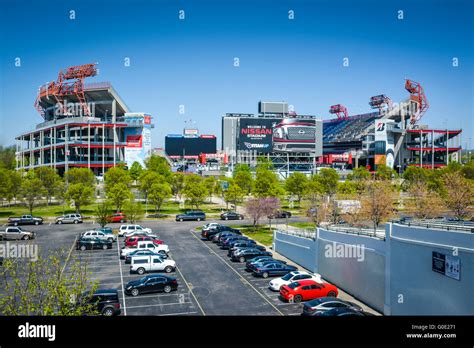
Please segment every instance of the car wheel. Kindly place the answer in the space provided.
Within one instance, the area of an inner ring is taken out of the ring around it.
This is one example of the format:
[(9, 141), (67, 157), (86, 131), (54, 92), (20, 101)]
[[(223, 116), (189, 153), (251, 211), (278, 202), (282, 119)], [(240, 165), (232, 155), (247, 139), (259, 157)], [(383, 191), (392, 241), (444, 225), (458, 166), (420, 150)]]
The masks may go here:
[(39, 225), (39, 221), (35, 221), (35, 225)]
[(245, 217), (241, 216), (239, 218), (240, 220), (244, 220), (242, 219)]
[(0, 241), (3, 241), (4, 237), (3, 239), (3, 236), (0, 236)]
[(197, 218), (197, 221), (201, 221), (201, 219), (199, 218)]
[(166, 293), (170, 293), (171, 291), (171, 286), (170, 285), (166, 285), (164, 288), (164, 292)]
[(28, 240), (30, 238), (26, 235), (21, 239), (26, 240)]
[(302, 300), (302, 296), (300, 295), (296, 295), (295, 297), (294, 295), (293, 302), (296, 303), (300, 303)]
[(229, 220), (229, 219), (226, 215), (225, 220)]
[(264, 272), (262, 275), (263, 278), (268, 278), (269, 275), (268, 272)]
[(137, 272), (139, 275), (143, 275), (145, 273), (145, 269), (141, 267), (142, 268), (138, 268), (137, 271)]
[(85, 251), (87, 249), (85, 245), (83, 245), (79, 248), (83, 251)]
[(107, 241), (109, 242), (113, 242), (113, 238), (108, 238)]
[(74, 224), (78, 224), (79, 221), (78, 220), (74, 220)]
[(137, 289), (132, 289), (131, 293), (133, 297), (134, 296), (138, 296), (139, 294), (139, 290)]
[(178, 220), (181, 222), (183, 222), (183, 219), (181, 218)]
[(108, 248), (108, 247), (105, 243), (103, 246), (103, 250), (107, 250)]
[(112, 308), (108, 307), (104, 309), (102, 313), (104, 317), (105, 316), (113, 316), (114, 312)]
[(240, 257), (239, 260), (240, 263), (244, 263), (245, 262), (245, 258), (244, 257)]
[(330, 291), (327, 295), (329, 297), (336, 297), (336, 293), (334, 291)]
[(174, 269), (170, 266), (166, 266), (168, 267), (165, 267), (165, 272), (167, 273), (171, 273), (173, 270)]
[(18, 222), (16, 222), (15, 221), (14, 226), (18, 226)]
[(63, 223), (60, 219), (57, 223), (58, 224), (62, 224)]

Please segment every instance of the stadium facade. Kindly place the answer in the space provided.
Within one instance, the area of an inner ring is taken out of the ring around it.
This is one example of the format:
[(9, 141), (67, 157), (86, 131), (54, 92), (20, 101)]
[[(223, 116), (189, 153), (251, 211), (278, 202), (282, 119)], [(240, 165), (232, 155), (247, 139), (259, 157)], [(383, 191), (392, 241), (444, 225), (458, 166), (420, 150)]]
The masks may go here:
[[(319, 167), (334, 166), (350, 169), (360, 166), (365, 166), (372, 171), (382, 164), (389, 166), (398, 172), (402, 172), (409, 166), (420, 166), (433, 169), (447, 165), (451, 161), (460, 161), (462, 130), (433, 129), (419, 123), (421, 118), (428, 108), (428, 103), (421, 86), (415, 82), (407, 79), (405, 87), (410, 94), (408, 99), (398, 104), (393, 103), (386, 95), (380, 95), (370, 98), (369, 104), (375, 111), (357, 115), (349, 116), (346, 108), (340, 104), (331, 106), (329, 112), (337, 115), (337, 118), (321, 121), (316, 116), (300, 115), (288, 111), (288, 103), (259, 102), (259, 114), (226, 113), (222, 118), (222, 150), (228, 155), (231, 164), (245, 163), (252, 164), (258, 156), (265, 156), (273, 161), (275, 169), (284, 177), (295, 171), (314, 173)], [(277, 126), (278, 123), (287, 124), (293, 123), (296, 127), (288, 127), (283, 137)], [(312, 127), (308, 122), (316, 122)], [(307, 141), (307, 146), (299, 146)]]
[(58, 79), (41, 87), (35, 105), (43, 120), (35, 128), (16, 137), (17, 170), (27, 170), (44, 166), (56, 168), (60, 174), (72, 167), (84, 167), (92, 169), (96, 175), (103, 174), (108, 168), (120, 165), (130, 166), (136, 161), (143, 165), (147, 156), (151, 154), (151, 142), (152, 116), (144, 113), (132, 113), (109, 82), (85, 84), (84, 78), (97, 75), (95, 64), (87, 64), (60, 71)]

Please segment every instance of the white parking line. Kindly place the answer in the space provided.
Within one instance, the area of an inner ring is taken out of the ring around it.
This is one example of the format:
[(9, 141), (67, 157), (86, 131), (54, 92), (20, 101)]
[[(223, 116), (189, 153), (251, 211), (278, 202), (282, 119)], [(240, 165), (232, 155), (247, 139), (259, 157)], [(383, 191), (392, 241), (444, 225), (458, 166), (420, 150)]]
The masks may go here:
[[(168, 296), (177, 296), (179, 297), (181, 295), (187, 295), (190, 293), (185, 293), (187, 294), (160, 294), (148, 295), (132, 296), (128, 296), (127, 299), (130, 300), (145, 298), (160, 298)], [(119, 295), (122, 296), (124, 295)]]
[[(119, 265), (120, 269), (121, 283), (122, 293), (124, 293), (123, 275), (122, 272), (122, 265), (120, 259), (120, 252), (119, 243), (120, 243), (117, 239), (117, 252), (119, 256)], [(128, 315), (127, 314), (126, 309), (126, 304), (125, 297), (123, 298), (124, 316)]]
[(64, 265), (61, 271), (60, 277), (62, 277), (62, 276), (71, 256), (73, 249), (76, 243), (77, 237), (78, 236), (76, 236), (72, 244), (67, 257), (65, 261)]
[[(283, 316), (284, 314), (271, 302), (266, 298), (264, 294), (263, 294), (259, 291), (244, 277), (227, 262), (218, 254), (210, 247), (205, 243), (201, 241), (201, 242), (226, 265), (241, 278), (241, 280), (248, 284), (254, 291), (276, 310), (279, 314)], [(199, 239), (195, 234), (190, 231), (193, 236), (197, 239), (199, 240)]]
[(204, 316), (206, 315), (204, 311), (196, 297), (193, 292), (191, 287), (178, 267), (176, 267), (177, 272), (178, 271), (182, 278), (188, 288), (191, 295), (192, 295), (196, 302), (199, 308), (203, 315)]
[(160, 304), (146, 305), (134, 306), (130, 306), (127, 308), (132, 309), (136, 308), (151, 307), (165, 306), (172, 305), (177, 305), (190, 304), (194, 304), (191, 302), (181, 302), (176, 303), (170, 303)]
[(174, 313), (160, 314), (160, 316), (165, 316), (182, 315), (192, 314), (196, 314), (199, 312), (193, 311), (191, 312), (186, 312)]

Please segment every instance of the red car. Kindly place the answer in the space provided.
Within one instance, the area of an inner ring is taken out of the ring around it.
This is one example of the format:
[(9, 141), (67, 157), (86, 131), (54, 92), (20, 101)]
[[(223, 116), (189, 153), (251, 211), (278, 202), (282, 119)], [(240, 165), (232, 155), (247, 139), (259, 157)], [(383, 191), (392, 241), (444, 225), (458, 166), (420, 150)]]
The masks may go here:
[(284, 299), (288, 301), (298, 303), (302, 301), (306, 301), (322, 297), (337, 297), (338, 293), (337, 287), (331, 284), (327, 283), (318, 283), (313, 280), (304, 280), (291, 283), (288, 285), (283, 285), (280, 289), (280, 296)]
[(123, 213), (117, 212), (119, 213), (115, 213), (107, 218), (108, 222), (114, 223), (118, 223), (118, 222), (122, 223), (126, 222), (126, 217)]
[(157, 238), (152, 237), (148, 236), (130, 236), (132, 237), (127, 237), (125, 240), (125, 247), (136, 247), (139, 241), (152, 241), (155, 245), (164, 244), (164, 241)]

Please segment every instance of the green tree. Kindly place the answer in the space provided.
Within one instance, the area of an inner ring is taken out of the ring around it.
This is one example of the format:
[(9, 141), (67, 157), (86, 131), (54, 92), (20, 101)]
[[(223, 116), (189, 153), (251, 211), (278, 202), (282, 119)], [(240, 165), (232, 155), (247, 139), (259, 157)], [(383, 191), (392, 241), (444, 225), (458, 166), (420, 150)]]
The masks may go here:
[(3, 147), (5, 146), (0, 146), (0, 168), (11, 170), (15, 169), (16, 163), (16, 157), (15, 153), (16, 151), (15, 146)]
[(172, 173), (169, 165), (165, 158), (155, 155), (151, 155), (145, 162), (146, 168), (164, 177), (168, 180), (170, 177)]
[(122, 208), (124, 202), (132, 197), (132, 193), (131, 193), (129, 188), (124, 182), (120, 182), (112, 186), (106, 187), (106, 196), (108, 200), (112, 203), (115, 208), (117, 212), (120, 212)]
[(203, 203), (207, 195), (207, 190), (201, 179), (198, 175), (192, 174), (186, 176), (185, 181), (185, 186), (183, 190), (183, 193), (186, 198), (187, 202), (193, 207), (199, 208), (199, 205)]
[(391, 180), (395, 175), (395, 171), (391, 168), (383, 164), (379, 164), (378, 166), (377, 164), (377, 169), (375, 173), (375, 178), (378, 180)]
[(474, 161), (470, 161), (462, 167), (461, 172), (464, 176), (466, 178), (470, 180), (474, 180)]
[(123, 212), (127, 218), (130, 223), (136, 223), (139, 219), (143, 217), (143, 208), (141, 203), (136, 201), (132, 198), (126, 201), (123, 205)]
[(253, 186), (253, 179), (252, 174), (248, 165), (244, 164), (238, 164), (235, 168), (233, 175), (234, 182), (244, 191), (247, 195), (251, 193)]
[(217, 184), (218, 184), (216, 179), (212, 176), (209, 176), (203, 180), (203, 185), (205, 186), (207, 193), (210, 202), (212, 202), (212, 195), (215, 193)]
[(288, 193), (294, 196), (296, 196), (298, 204), (299, 202), (300, 204), (301, 200), (301, 199), (305, 192), (307, 188), (308, 180), (307, 176), (305, 174), (298, 172), (294, 172), (286, 179), (285, 184), (285, 188)]
[(132, 165), (129, 171), (130, 176), (134, 181), (138, 180), (143, 170), (143, 169), (139, 162), (135, 161)]
[(343, 182), (339, 182), (337, 188), (338, 194), (345, 196), (352, 196), (356, 194), (358, 190), (358, 183), (353, 181), (347, 181)]
[(109, 169), (106, 173), (104, 178), (105, 186), (105, 190), (107, 191), (113, 187), (119, 184), (124, 184), (125, 186), (129, 186), (131, 182), (131, 177), (129, 172), (123, 168), (121, 167), (114, 167)]
[(365, 167), (358, 167), (353, 170), (351, 174), (349, 174), (347, 178), (351, 181), (361, 181), (370, 179), (371, 175), (367, 168)]
[(109, 203), (105, 201), (97, 205), (95, 213), (96, 217), (96, 221), (102, 228), (106, 226), (109, 221), (109, 217), (111, 214), (111, 208)]
[(88, 204), (92, 201), (94, 195), (94, 191), (93, 187), (86, 185), (82, 183), (76, 183), (74, 184), (69, 184), (68, 188), (65, 194), (65, 199), (70, 202), (74, 204), (77, 213), (81, 213), (81, 207)]
[(0, 311), (3, 315), (12, 316), (64, 316), (97, 315), (97, 306), (92, 303), (87, 303), (86, 299), (98, 289), (98, 282), (90, 280), (90, 272), (87, 265), (78, 258), (71, 259), (68, 263), (68, 271), (64, 273), (64, 261), (67, 257), (67, 251), (62, 249), (48, 251), (45, 257), (41, 252), (35, 262), (26, 258), (5, 259), (2, 266), (2, 293), (0, 297)]
[(245, 193), (243, 189), (238, 185), (234, 183), (228, 187), (228, 189), (223, 192), (225, 202), (226, 202), (228, 208), (229, 203), (233, 204), (236, 210), (236, 208), (238, 204), (242, 203)]
[(157, 212), (159, 212), (164, 202), (167, 198), (171, 197), (171, 189), (168, 183), (164, 182), (159, 183), (158, 181), (151, 186), (149, 193), (149, 197), (150, 203), (154, 205), (156, 213)]
[(76, 184), (80, 183), (86, 186), (95, 186), (96, 181), (95, 178), (94, 174), (90, 169), (86, 168), (71, 168), (65, 173), (65, 177), (68, 184)]
[(170, 179), (170, 182), (172, 193), (177, 199), (181, 199), (181, 194), (184, 188), (185, 184), (185, 174), (178, 172), (174, 173), (173, 173)]
[(35, 170), (36, 177), (41, 180), (43, 188), (44, 187), (47, 200), (47, 204), (49, 205), (52, 197), (56, 195), (59, 191), (64, 189), (63, 183), (62, 179), (54, 168), (43, 166), (45, 167), (40, 167)]
[(25, 177), (21, 185), (21, 195), (23, 200), (27, 206), (29, 210), (30, 214), (33, 214), (33, 209), (36, 202), (41, 199), (45, 192), (44, 188), (43, 188), (41, 180), (37, 178), (32, 175)]
[(321, 185), (322, 189), (325, 194), (329, 196), (333, 196), (337, 191), (337, 187), (339, 179), (339, 175), (338, 175), (336, 170), (332, 168), (323, 168), (318, 175), (316, 175), (314, 179), (318, 181)]
[(149, 190), (153, 184), (159, 182), (157, 183), (163, 182), (165, 181), (164, 177), (161, 176), (155, 172), (150, 170), (144, 170), (141, 174), (139, 178), (139, 187), (140, 191), (144, 194), (145, 199), (148, 199)]
[(270, 170), (266, 168), (266, 163), (261, 167), (257, 168), (255, 182), (254, 186), (253, 193), (256, 197), (262, 198), (271, 197), (277, 197), (283, 194), (283, 189), (279, 180), (276, 174)]

